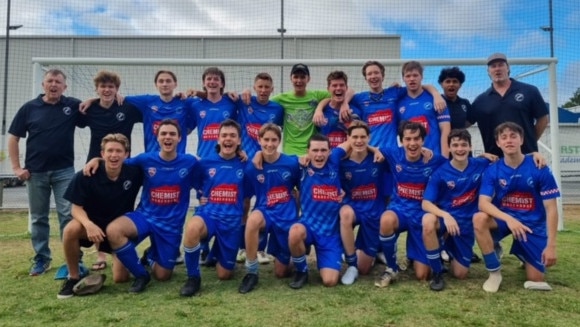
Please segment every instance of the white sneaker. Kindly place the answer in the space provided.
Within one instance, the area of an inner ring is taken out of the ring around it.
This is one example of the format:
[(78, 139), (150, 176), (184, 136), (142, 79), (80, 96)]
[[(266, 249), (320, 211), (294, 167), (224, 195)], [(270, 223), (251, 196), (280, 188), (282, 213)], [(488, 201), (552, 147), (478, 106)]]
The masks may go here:
[(266, 264), (270, 263), (271, 260), (267, 254), (263, 251), (258, 251), (257, 255), (257, 259), (260, 264)]
[(502, 281), (502, 278), (501, 271), (497, 270), (499, 271), (490, 272), (488, 279), (484, 282), (483, 286), (483, 290), (487, 292), (494, 293), (498, 291)]
[(349, 266), (346, 270), (341, 279), (342, 284), (346, 285), (350, 285), (354, 283), (358, 278), (359, 274), (357, 267), (353, 266)]
[(552, 287), (546, 282), (540, 282), (526, 281), (524, 284), (524, 288), (530, 290), (550, 291), (552, 290)]
[(440, 254), (441, 258), (444, 262), (450, 262), (450, 257), (446, 250), (442, 250)]
[(391, 268), (387, 267), (383, 273), (379, 276), (379, 278), (375, 280), (375, 284), (374, 284), (376, 287), (383, 288), (388, 286), (393, 282), (397, 280), (398, 276), (398, 272), (393, 271)]
[(246, 253), (245, 249), (240, 249), (238, 252), (236, 259), (236, 260), (238, 263), (242, 263), (245, 262), (246, 258)]

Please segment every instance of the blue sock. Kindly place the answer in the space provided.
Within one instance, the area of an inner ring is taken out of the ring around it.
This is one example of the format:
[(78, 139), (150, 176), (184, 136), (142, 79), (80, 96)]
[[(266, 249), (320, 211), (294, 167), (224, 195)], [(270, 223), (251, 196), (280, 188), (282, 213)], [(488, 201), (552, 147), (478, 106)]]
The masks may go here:
[(199, 263), (200, 257), (201, 247), (202, 247), (199, 243), (192, 247), (184, 247), (184, 259), (187, 273), (188, 277), (200, 277), (201, 275)]
[(433, 273), (438, 274), (442, 272), (443, 267), (442, 265), (440, 252), (441, 252), (439, 248), (438, 248), (434, 250), (426, 250), (427, 258), (430, 266), (433, 271)]
[(356, 251), (355, 253), (351, 255), (346, 255), (345, 253), (345, 260), (348, 266), (358, 267), (357, 266), (357, 258)]
[(397, 256), (396, 258), (397, 250), (397, 244), (398, 234), (395, 234), (389, 235), (379, 235), (380, 240), (384, 255), (387, 262), (387, 266), (395, 271), (395, 272), (399, 270), (397, 263)]
[(246, 269), (247, 273), (254, 274), (258, 274), (259, 263), (257, 259), (250, 261), (246, 259), (245, 264)]
[(493, 252), (487, 254), (483, 254), (483, 261), (484, 259), (486, 269), (491, 272), (499, 270), (501, 267), (501, 263), (500, 263), (498, 258), (495, 253), (495, 252), (491, 251)]
[(307, 272), (308, 269), (306, 255), (301, 255), (303, 256), (297, 257), (292, 256), (292, 262), (293, 262), (297, 272)]
[(258, 249), (258, 251), (265, 251), (265, 250), (267, 246), (268, 238), (268, 234), (266, 233), (260, 233)]
[(137, 254), (135, 246), (132, 242), (129, 241), (124, 245), (114, 251), (117, 257), (129, 271), (136, 278), (148, 276), (148, 273), (144, 267), (140, 264), (138, 255)]

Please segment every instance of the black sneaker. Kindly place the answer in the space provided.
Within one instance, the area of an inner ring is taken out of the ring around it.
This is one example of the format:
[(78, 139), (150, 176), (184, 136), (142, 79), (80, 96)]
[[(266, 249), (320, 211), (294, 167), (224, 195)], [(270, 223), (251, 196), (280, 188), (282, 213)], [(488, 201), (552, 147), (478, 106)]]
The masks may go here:
[(140, 293), (144, 291), (151, 278), (149, 274), (147, 274), (147, 275), (143, 277), (139, 277), (135, 278), (135, 279), (128, 291), (130, 293)]
[(199, 277), (189, 277), (185, 283), (180, 290), (180, 295), (186, 297), (191, 297), (195, 295), (195, 294), (199, 292), (201, 285), (201, 278)]
[(445, 287), (445, 282), (443, 278), (443, 274), (441, 273), (437, 273), (439, 274), (435, 274), (430, 282), (430, 289), (434, 291), (442, 291)]
[(239, 293), (244, 294), (249, 292), (253, 290), (258, 283), (259, 279), (259, 278), (258, 274), (251, 273), (247, 273), (244, 277), (241, 284), (239, 288)]
[(308, 272), (296, 272), (293, 281), (288, 285), (292, 288), (295, 289), (299, 289), (303, 287), (308, 281)]
[(61, 289), (57, 295), (57, 299), (66, 299), (74, 296), (74, 292), (73, 291), (74, 287), (79, 281), (79, 279), (66, 279), (63, 283)]

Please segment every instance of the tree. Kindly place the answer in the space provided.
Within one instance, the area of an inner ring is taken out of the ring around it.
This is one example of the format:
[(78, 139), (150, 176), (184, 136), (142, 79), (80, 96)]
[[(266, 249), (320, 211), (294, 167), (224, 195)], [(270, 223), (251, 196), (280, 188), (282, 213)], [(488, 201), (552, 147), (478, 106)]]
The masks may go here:
[(572, 97), (563, 105), (563, 108), (570, 108), (578, 106), (580, 106), (580, 86), (574, 93)]

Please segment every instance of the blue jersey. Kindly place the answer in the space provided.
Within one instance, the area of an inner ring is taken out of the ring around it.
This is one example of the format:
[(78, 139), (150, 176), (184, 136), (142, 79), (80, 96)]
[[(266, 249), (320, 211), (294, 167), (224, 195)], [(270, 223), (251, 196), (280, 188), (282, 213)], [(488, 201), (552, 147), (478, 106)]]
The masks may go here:
[(376, 147), (397, 147), (397, 134), (398, 122), (396, 112), (398, 100), (404, 97), (407, 93), (406, 88), (389, 87), (385, 89), (379, 94), (372, 93), (368, 91), (357, 93), (350, 102), (352, 106), (358, 108), (360, 117), (369, 126), (371, 133), (371, 137), (369, 144)]
[(251, 101), (249, 105), (244, 104), (241, 99), (236, 103), (238, 112), (238, 121), (242, 128), (241, 139), (242, 137), (242, 148), (246, 153), (249, 158), (253, 158), (256, 152), (261, 150), (258, 134), (261, 126), (267, 123), (273, 123), (282, 127), (284, 111), (282, 106), (275, 102), (271, 101), (264, 105), (259, 103), (255, 96), (251, 96)]
[(456, 219), (461, 229), (469, 227), (472, 228), (472, 220), (473, 216), (478, 210), (478, 191), (481, 184), (482, 174), (489, 165), (490, 161), (484, 158), (468, 158), (468, 163), (465, 169), (461, 171), (452, 166), (450, 162), (443, 163), (432, 175), (427, 185), (424, 195), (424, 199), (436, 204), (441, 209), (446, 211)]
[(219, 101), (215, 103), (205, 99), (201, 99), (193, 104), (193, 114), (195, 117), (197, 124), (197, 132), (198, 140), (197, 155), (202, 158), (215, 154), (215, 147), (217, 143), (219, 132), (220, 123), (227, 119), (236, 119), (236, 105), (228, 96), (223, 96)]
[(434, 109), (433, 102), (433, 97), (430, 93), (423, 91), (418, 97), (414, 98), (407, 96), (401, 100), (399, 102), (397, 113), (399, 121), (407, 120), (420, 123), (427, 129), (427, 135), (425, 139), (424, 147), (428, 148), (437, 154), (441, 154), (441, 135), (439, 125), (439, 123), (450, 122), (450, 115), (447, 108), (440, 114)]
[(420, 225), (423, 213), (421, 204), (426, 186), (429, 179), (435, 169), (448, 160), (440, 155), (435, 155), (428, 163), (424, 163), (422, 158), (414, 162), (410, 162), (406, 159), (404, 147), (392, 148), (381, 149), (381, 151), (386, 158), (394, 179), (392, 197), (388, 207), (401, 212), (407, 213), (409, 217), (413, 218), (413, 223)]
[(386, 167), (386, 163), (377, 163), (373, 162), (375, 154), (369, 153), (361, 163), (356, 162), (347, 158), (340, 161), (340, 175), (341, 185), (346, 194), (345, 195), (343, 202), (351, 206), (357, 215), (364, 215), (378, 220), (385, 208), (385, 203), (381, 185)]
[(198, 207), (201, 216), (206, 216), (210, 218), (219, 220), (224, 224), (232, 228), (237, 228), (241, 225), (243, 212), (243, 200), (246, 195), (245, 174), (245, 163), (241, 162), (238, 156), (231, 159), (224, 159), (215, 152), (201, 160), (199, 172), (202, 183), (201, 192), (202, 196), (207, 198), (207, 204)]
[[(318, 127), (320, 133), (328, 137), (330, 144), (331, 148), (334, 148), (346, 141), (347, 137), (347, 129), (350, 123), (344, 123), (340, 121), (340, 108), (336, 108), (331, 107), (330, 103), (325, 106), (323, 110), (323, 114), (327, 122), (326, 125)], [(353, 117), (359, 117), (358, 110), (359, 109), (353, 108)]]
[(163, 160), (160, 156), (158, 152), (146, 152), (135, 157), (126, 159), (125, 164), (140, 167), (144, 175), (144, 179), (141, 197), (137, 210), (145, 215), (146, 219), (151, 223), (161, 229), (174, 234), (181, 234), (188, 209), (190, 200), (190, 191), (192, 187), (194, 171), (198, 168), (198, 161), (194, 156), (187, 154), (178, 154), (176, 158), (170, 161)]
[(263, 214), (271, 217), (275, 224), (284, 230), (288, 230), (291, 225), (298, 220), (298, 216), (295, 199), (292, 194), (292, 190), (298, 185), (300, 176), (300, 170), (297, 156), (281, 154), (279, 158), (274, 163), (263, 162), (263, 170), (256, 169), (253, 164), (249, 164), (246, 169), (247, 180), (251, 185), (256, 196), (255, 209), (259, 209)]
[(484, 172), (482, 183), (480, 190), (480, 195), (492, 197), (493, 204), (502, 211), (517, 219), (525, 225), (531, 228), (535, 234), (546, 235), (546, 214), (543, 201), (559, 197), (560, 193), (554, 178), (549, 168), (545, 167), (540, 169), (536, 167), (532, 156), (526, 156), (523, 162), (515, 169), (506, 165), (503, 158), (492, 165)]
[(177, 148), (177, 153), (185, 153), (186, 149), (188, 132), (194, 129), (196, 125), (195, 119), (191, 113), (191, 105), (194, 100), (190, 99), (182, 100), (178, 98), (174, 98), (168, 102), (163, 101), (159, 95), (138, 95), (134, 96), (126, 96), (125, 101), (132, 104), (141, 112), (143, 120), (143, 127), (145, 147), (145, 152), (156, 152), (160, 150), (157, 138), (158, 127), (162, 120), (167, 119), (175, 120), (180, 126), (182, 136)]
[(305, 168), (302, 168), (300, 186), (301, 218), (301, 222), (319, 235), (326, 236), (336, 235), (339, 231), (339, 217), (341, 185), (340, 184), (339, 172), (340, 160), (345, 154), (344, 150), (340, 148), (333, 149), (327, 162), (323, 168), (316, 168), (311, 165)]

